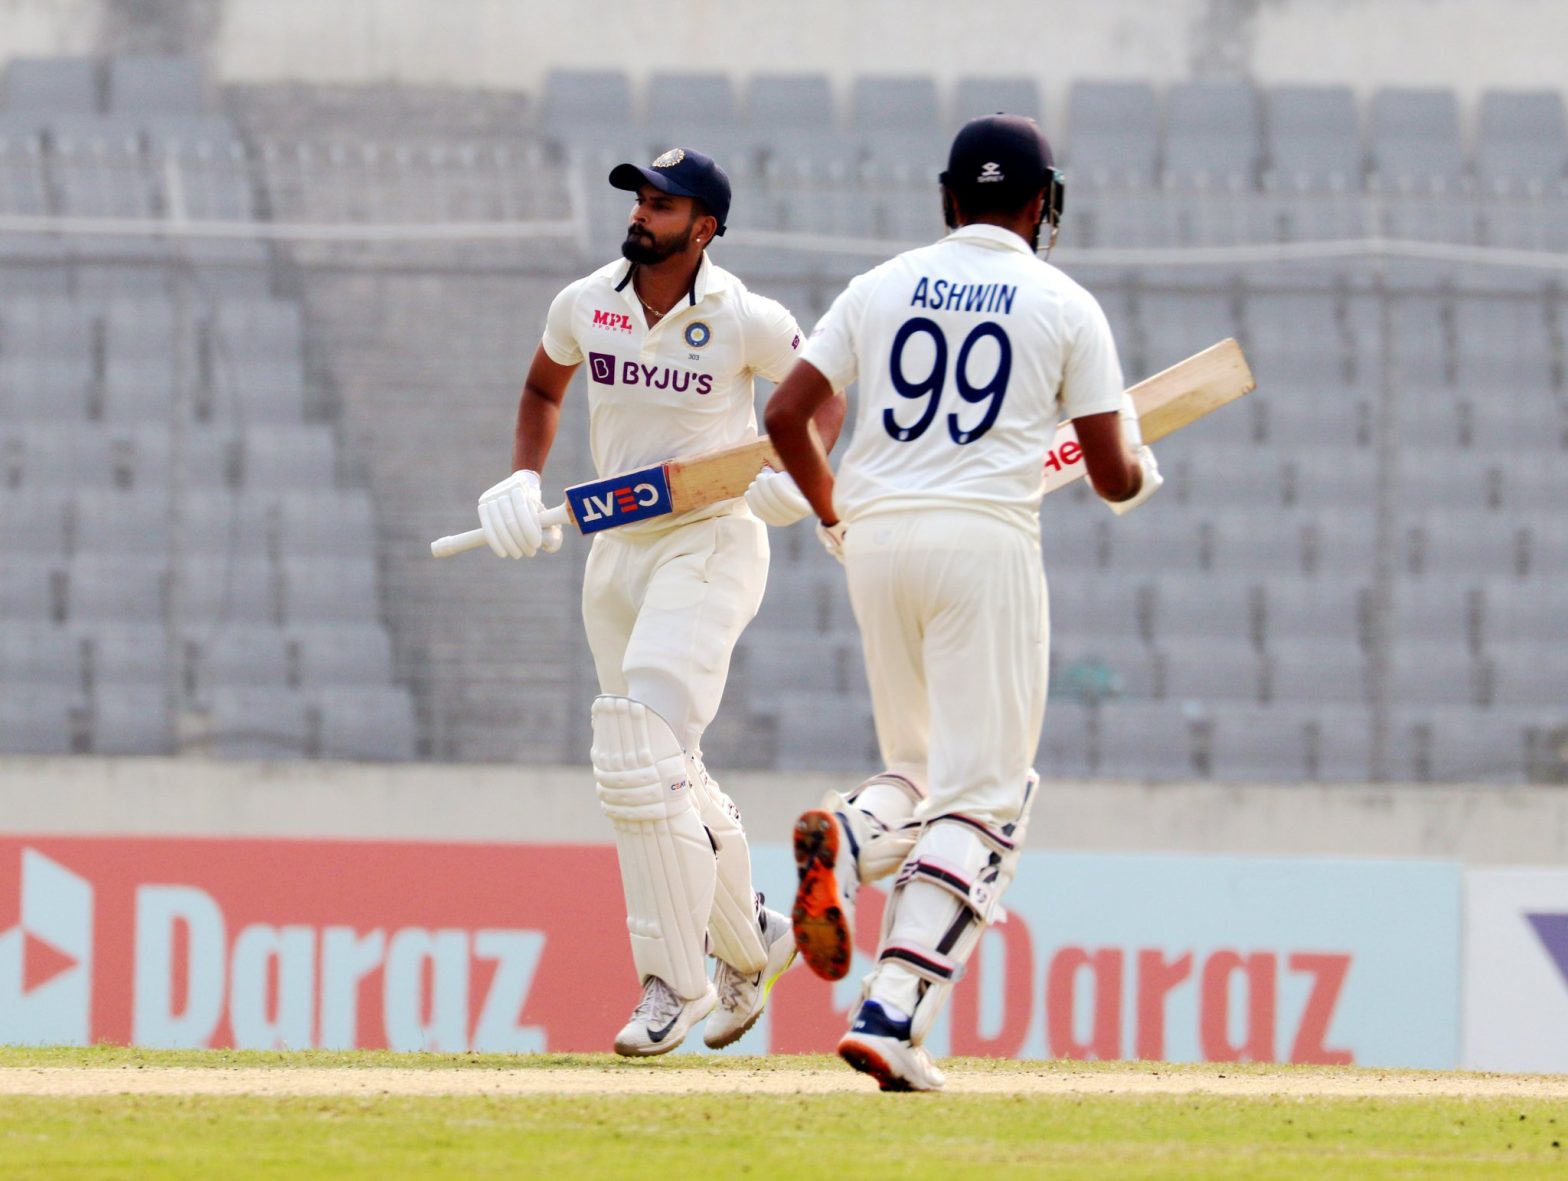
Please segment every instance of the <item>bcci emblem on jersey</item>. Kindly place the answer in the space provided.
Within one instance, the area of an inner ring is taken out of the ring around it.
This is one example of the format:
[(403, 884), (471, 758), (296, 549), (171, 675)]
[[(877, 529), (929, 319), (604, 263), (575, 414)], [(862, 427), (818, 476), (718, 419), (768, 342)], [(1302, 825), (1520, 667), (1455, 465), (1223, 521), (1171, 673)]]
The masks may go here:
[(684, 330), (684, 341), (692, 348), (701, 349), (711, 342), (712, 334), (710, 326), (702, 321), (694, 321)]

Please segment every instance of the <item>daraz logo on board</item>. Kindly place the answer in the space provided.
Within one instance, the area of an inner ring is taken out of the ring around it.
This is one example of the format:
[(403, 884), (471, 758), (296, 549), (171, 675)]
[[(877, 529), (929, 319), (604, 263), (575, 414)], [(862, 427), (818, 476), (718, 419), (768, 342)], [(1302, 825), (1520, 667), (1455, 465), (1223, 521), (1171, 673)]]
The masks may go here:
[(84, 878), (33, 849), (21, 849), (16, 875), (6, 875), (18, 885), (14, 896), (0, 888), (0, 921), (7, 925), (0, 932), (0, 1044), (86, 1044), (90, 1039), (93, 931), (93, 888)]
[[(561, 1020), (562, 1001), (549, 994), (525, 1017), (546, 946), (547, 931), (510, 925), (507, 919), (540, 922), (540, 909), (511, 902), (504, 884), (515, 878), (515, 853), (500, 848), (290, 842), (87, 838), (31, 842), (0, 839), (0, 1044), (67, 1045), (105, 1041), (164, 1047), (335, 1048), (511, 1052), (540, 1052), (584, 1037)], [(570, 1001), (600, 1022), (603, 999), (580, 987)], [(569, 949), (548, 990), (556, 994), (560, 976), (580, 977)], [(424, 882), (408, 891), (388, 890), (391, 881)]]

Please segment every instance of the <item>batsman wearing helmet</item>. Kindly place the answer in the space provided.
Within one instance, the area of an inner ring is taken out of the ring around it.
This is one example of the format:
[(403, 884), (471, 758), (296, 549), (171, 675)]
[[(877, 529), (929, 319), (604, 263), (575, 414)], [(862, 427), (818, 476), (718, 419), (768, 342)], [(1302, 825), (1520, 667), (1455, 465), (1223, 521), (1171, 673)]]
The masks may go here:
[[(884, 773), (800, 817), (794, 837), (800, 883), (792, 918), (802, 957), (821, 976), (840, 979), (850, 968), (854, 895), (860, 882), (896, 871), (873, 969), (838, 1053), (889, 1090), (933, 1090), (945, 1081), (922, 1044), (1014, 873), (1037, 781), (1033, 768), (1047, 692), (1048, 608), (1039, 537), (1042, 461), (1061, 418), (1073, 419), (1093, 487), (1119, 513), (1143, 503), (1161, 483), (1152, 453), (1143, 447), (1106, 318), (1089, 293), (1036, 254), (1043, 227), (1054, 239), (1062, 207), (1062, 182), (1045, 139), (1031, 120), (1000, 115), (973, 120), (958, 133), (940, 182), (949, 235), (934, 245), (907, 252), (854, 279), (832, 306), (766, 407), (766, 426), (789, 473), (820, 519), (823, 542), (844, 565), (862, 640)], [(836, 479), (807, 427), (813, 415), (857, 378), (861, 386), (856, 430)]]
[[(787, 918), (764, 907), (752, 887), (749, 849), (737, 808), (704, 768), (701, 739), (719, 706), (735, 643), (761, 603), (769, 557), (766, 530), (740, 497), (677, 516), (644, 520), (596, 534), (584, 576), (583, 617), (602, 692), (592, 706), (592, 761), (599, 801), (614, 830), (641, 998), (613, 1045), (628, 1056), (663, 1054), (681, 1043), (695, 1023), (710, 1016), (703, 1039), (713, 1048), (732, 1044), (759, 1018), (772, 985), (796, 956)], [(732, 197), (728, 176), (710, 157), (676, 147), (645, 167), (623, 163), (610, 173), (610, 184), (636, 194), (620, 259), (571, 284), (554, 299), (519, 402), (510, 476), (482, 494), (477, 508), (487, 543), (497, 556), (519, 558), (554, 552), (561, 545), (561, 527), (542, 528), (540, 479), (572, 374), (587, 360), (591, 450), (601, 476), (755, 440), (754, 373), (777, 381), (793, 362), (802, 337), (793, 316), (777, 302), (756, 295), (709, 259), (705, 248), (724, 231)], [(814, 419), (829, 447), (838, 434), (845, 409), (841, 400), (827, 403)], [(719, 963), (710, 982), (705, 956), (710, 951)]]

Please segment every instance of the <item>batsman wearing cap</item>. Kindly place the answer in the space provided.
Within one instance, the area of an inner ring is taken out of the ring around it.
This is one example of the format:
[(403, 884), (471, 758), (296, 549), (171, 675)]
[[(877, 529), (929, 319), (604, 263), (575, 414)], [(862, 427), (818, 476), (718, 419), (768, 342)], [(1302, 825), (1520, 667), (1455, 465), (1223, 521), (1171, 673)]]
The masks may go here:
[[(848, 973), (853, 945), (853, 904), (858, 883), (895, 872), (875, 964), (838, 1053), (889, 1090), (934, 1090), (945, 1080), (922, 1045), (1013, 875), (1037, 780), (1033, 767), (1046, 702), (1049, 628), (1039, 529), (1043, 458), (1063, 417), (1074, 422), (1094, 489), (1119, 513), (1143, 503), (1161, 483), (1153, 455), (1143, 446), (1106, 319), (1092, 295), (1036, 254), (1043, 227), (1053, 242), (1062, 208), (1062, 183), (1045, 138), (1028, 119), (999, 115), (970, 121), (956, 136), (940, 186), (950, 234), (936, 244), (907, 252), (856, 278), (832, 305), (766, 408), (766, 425), (784, 465), (820, 519), (823, 542), (844, 565), (862, 639), (884, 772), (799, 818), (794, 835), (800, 882), (792, 919), (802, 957), (818, 974), (834, 980)], [(812, 416), (857, 378), (861, 387), (855, 432), (836, 479), (807, 428)]]
[[(753, 892), (749, 850), (737, 808), (704, 768), (700, 740), (719, 707), (735, 644), (761, 603), (769, 557), (766, 528), (741, 497), (676, 516), (645, 520), (596, 534), (584, 575), (583, 618), (601, 689), (592, 707), (592, 763), (601, 807), (614, 829), (641, 998), (613, 1044), (623, 1056), (663, 1054), (679, 1045), (696, 1023), (708, 1017), (704, 1042), (718, 1048), (738, 1040), (760, 1017), (771, 986), (796, 957), (789, 922)], [(481, 495), (477, 508), (487, 544), (500, 557), (531, 557), (560, 548), (561, 527), (541, 527), (540, 479), (571, 377), (585, 361), (592, 456), (600, 476), (756, 440), (753, 374), (778, 381), (793, 363), (802, 338), (794, 317), (777, 302), (759, 296), (708, 258), (706, 247), (725, 231), (732, 189), (723, 168), (701, 152), (675, 147), (645, 167), (622, 163), (609, 174), (611, 185), (636, 194), (620, 259), (569, 285), (554, 298), (519, 401), (510, 475)], [(785, 480), (756, 497), (772, 520), (804, 518), (810, 508)], [(845, 414), (842, 398), (826, 401), (814, 421), (831, 447)], [(710, 951), (719, 963), (710, 982), (705, 957)]]

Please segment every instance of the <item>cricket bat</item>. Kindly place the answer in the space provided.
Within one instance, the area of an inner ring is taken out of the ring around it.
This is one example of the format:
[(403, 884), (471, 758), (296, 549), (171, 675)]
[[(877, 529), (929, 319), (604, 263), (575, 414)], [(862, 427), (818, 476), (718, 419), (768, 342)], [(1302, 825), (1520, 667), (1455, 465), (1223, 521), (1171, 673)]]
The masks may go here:
[[(1254, 377), (1237, 341), (1228, 338), (1132, 386), (1128, 391), (1136, 408), (1144, 442), (1150, 445), (1255, 389)], [(1044, 464), (1045, 490), (1048, 494), (1085, 476), (1087, 469), (1072, 421), (1061, 422)]]
[[(783, 467), (767, 437), (700, 456), (673, 460), (566, 489), (566, 502), (541, 514), (543, 526), (572, 523), (583, 535), (658, 516), (676, 515), (743, 494), (764, 465), (782, 472)], [(1237, 342), (1229, 338), (1133, 386), (1129, 392), (1138, 411), (1144, 441), (1151, 444), (1255, 389), (1254, 378)], [(1072, 422), (1061, 423), (1044, 462), (1047, 494), (1086, 475), (1086, 465)], [(477, 529), (437, 539), (430, 548), (440, 558), (486, 545), (482, 529)]]
[[(566, 489), (564, 504), (545, 510), (540, 518), (542, 526), (572, 524), (584, 535), (654, 517), (682, 514), (720, 501), (742, 496), (764, 466), (784, 470), (768, 438), (762, 437), (751, 442), (693, 457), (671, 460), (604, 479), (579, 484)], [(432, 554), (440, 558), (486, 545), (482, 528), (438, 539), (431, 544)]]

